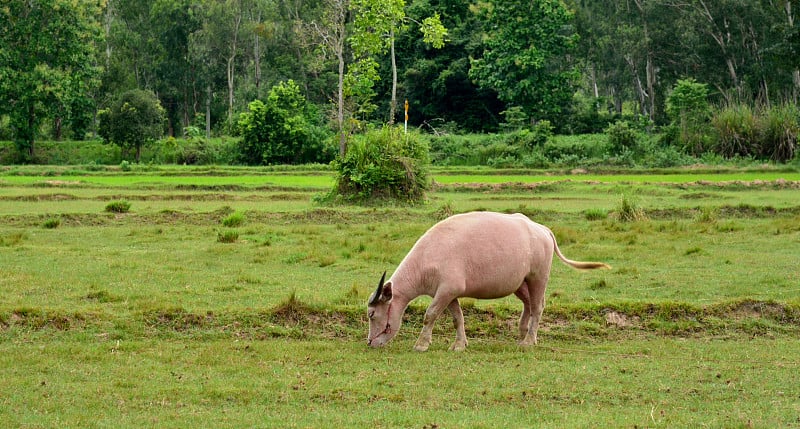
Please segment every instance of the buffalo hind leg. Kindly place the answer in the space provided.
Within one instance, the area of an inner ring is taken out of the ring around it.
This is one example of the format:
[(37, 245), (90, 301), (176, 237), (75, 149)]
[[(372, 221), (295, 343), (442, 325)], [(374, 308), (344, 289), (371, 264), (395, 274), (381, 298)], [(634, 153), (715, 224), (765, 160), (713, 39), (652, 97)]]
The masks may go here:
[(448, 307), (455, 298), (451, 296), (445, 297), (437, 294), (432, 301), (425, 313), (423, 321), (423, 327), (419, 337), (414, 347), (415, 351), (426, 351), (430, 346), (432, 339), (432, 331), (436, 320), (445, 308)]
[(519, 344), (523, 345), (535, 345), (538, 341), (538, 328), (545, 304), (545, 290), (549, 276), (549, 272), (539, 276), (529, 276), (526, 280), (528, 287), (531, 306), (531, 318), (526, 335)]
[(467, 347), (467, 340), (465, 330), (464, 319), (462, 310), (457, 299), (455, 299), (449, 304), (448, 309), (453, 317), (453, 321), (456, 332), (456, 340), (450, 348), (453, 351), (463, 351)]
[(522, 341), (527, 335), (529, 328), (531, 309), (530, 296), (527, 283), (523, 281), (522, 285), (520, 287), (514, 294), (523, 302), (523, 309), (519, 323), (519, 340)]

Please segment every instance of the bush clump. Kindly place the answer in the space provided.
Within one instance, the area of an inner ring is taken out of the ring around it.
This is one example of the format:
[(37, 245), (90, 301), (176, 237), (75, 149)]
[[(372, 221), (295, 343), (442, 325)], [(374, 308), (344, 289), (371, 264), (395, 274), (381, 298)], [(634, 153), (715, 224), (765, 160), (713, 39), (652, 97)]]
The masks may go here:
[(312, 104), (307, 102), (298, 85), (292, 79), (274, 86), (265, 101), (257, 100), (250, 103), (248, 111), (241, 114), (238, 124), (242, 139), (238, 145), (242, 162), (251, 165), (295, 164), (331, 161), (335, 149), (329, 143), (329, 134), (322, 125), (322, 117)]
[(332, 162), (338, 174), (332, 196), (345, 199), (352, 202), (365, 203), (375, 200), (394, 200), (410, 203), (422, 201), (430, 185), (428, 172), (429, 162), (428, 147), (415, 132), (404, 133), (402, 128), (386, 126), (378, 130), (371, 131), (350, 141), (345, 156)]
[(606, 135), (607, 135), (609, 148), (612, 154), (617, 155), (624, 153), (627, 150), (631, 150), (637, 147), (639, 143), (639, 133), (626, 121), (622, 121), (620, 120), (609, 126), (605, 131)]

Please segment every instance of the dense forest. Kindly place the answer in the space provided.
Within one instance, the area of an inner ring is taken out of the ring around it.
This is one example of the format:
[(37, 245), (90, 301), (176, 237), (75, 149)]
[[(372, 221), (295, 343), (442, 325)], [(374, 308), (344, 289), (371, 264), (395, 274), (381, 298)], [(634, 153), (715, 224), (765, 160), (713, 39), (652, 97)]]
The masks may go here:
[(97, 112), (110, 107), (126, 90), (143, 89), (154, 93), (166, 112), (165, 134), (181, 136), (188, 127), (212, 135), (235, 134), (238, 118), (254, 100), (266, 100), (275, 86), (291, 80), (333, 133), (345, 135), (369, 123), (404, 122), (403, 102), (408, 99), (409, 125), (431, 132), (497, 132), (507, 123), (549, 121), (558, 134), (601, 132), (610, 122), (627, 114), (656, 125), (669, 123), (667, 98), (678, 82), (696, 82), (707, 88), (708, 101), (715, 106), (742, 104), (753, 106), (796, 104), (800, 91), (800, 24), (796, 23), (799, 0), (487, 0), (470, 2), (445, 0), (7, 0), (0, 5), (0, 139), (19, 141), (19, 148), (32, 151), (35, 138), (83, 139), (96, 133)]

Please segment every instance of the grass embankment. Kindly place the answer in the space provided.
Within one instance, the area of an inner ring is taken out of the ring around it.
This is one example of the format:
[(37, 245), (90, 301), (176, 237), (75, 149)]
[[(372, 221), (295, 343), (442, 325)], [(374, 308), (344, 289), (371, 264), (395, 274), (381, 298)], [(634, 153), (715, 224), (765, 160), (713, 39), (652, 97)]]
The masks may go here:
[[(434, 190), (427, 204), (415, 207), (320, 207), (312, 201), (328, 179), (323, 172), (256, 172), (207, 176), (172, 174), (115, 173), (43, 176), (35, 172), (0, 177), (0, 392), (0, 420), (12, 426), (183, 427), (188, 425), (289, 427), (352, 426), (391, 427), (445, 427), (726, 426), (789, 427), (799, 424), (800, 280), (800, 188), (794, 178), (746, 180), (712, 175), (662, 176), (643, 181), (610, 179), (539, 181), (528, 178), (504, 186), (445, 185)], [(572, 259), (608, 261), (613, 271), (577, 273), (555, 261), (538, 347), (520, 350), (514, 338), (520, 305), (513, 297), (495, 301), (462, 300), (470, 345), (464, 355), (445, 352), (455, 334), (446, 316), (438, 323), (431, 353), (410, 354), (427, 300), (412, 303), (399, 336), (385, 350), (367, 350), (365, 302), (381, 271), (395, 268), (418, 236), (447, 214), (479, 209), (525, 213), (555, 230), (561, 249)], [(113, 201), (130, 202), (128, 213), (106, 212)], [(310, 181), (277, 183), (296, 174)], [(469, 175), (479, 184), (493, 179)]]

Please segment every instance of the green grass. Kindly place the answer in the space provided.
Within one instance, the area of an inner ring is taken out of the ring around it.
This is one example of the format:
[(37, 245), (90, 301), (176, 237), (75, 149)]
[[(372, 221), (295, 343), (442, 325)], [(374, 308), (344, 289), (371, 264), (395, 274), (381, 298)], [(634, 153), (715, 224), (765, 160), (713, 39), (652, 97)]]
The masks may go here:
[(99, 336), (39, 336), (23, 341), (0, 342), (0, 368), (6, 387), (1, 415), (8, 426), (159, 427), (385, 427), (571, 427), (791, 427), (797, 425), (799, 386), (796, 382), (798, 342), (794, 339), (717, 340), (634, 339), (612, 343), (555, 343), (529, 350), (495, 342), (475, 343), (463, 355), (435, 349), (425, 354), (411, 353), (409, 341), (382, 351), (367, 350), (361, 342), (334, 340), (169, 340), (137, 339), (128, 342)]
[[(321, 183), (328, 179), (325, 170), (283, 173), (233, 169), (218, 177), (191, 173), (208, 170), (169, 169), (170, 175), (144, 175), (136, 180), (114, 171), (47, 184), (39, 173), (50, 167), (29, 168), (25, 176), (0, 175), (0, 380), (0, 420), (13, 427), (185, 427), (191, 425), (245, 427), (464, 427), (599, 427), (790, 427), (800, 425), (800, 389), (797, 380), (800, 327), (800, 187), (786, 182), (728, 183), (728, 175), (687, 175), (685, 182), (617, 180), (536, 182), (534, 175), (520, 181), (531, 185), (492, 186), (490, 175), (474, 176), (483, 186), (448, 185), (432, 192), (426, 204), (410, 207), (324, 207), (313, 202)], [(383, 269), (391, 273), (417, 238), (445, 214), (484, 209), (524, 213), (554, 229), (563, 252), (572, 259), (605, 261), (614, 270), (580, 273), (554, 262), (539, 347), (518, 349), (514, 336), (521, 306), (515, 298), (464, 302), (469, 347), (463, 355), (446, 352), (454, 336), (449, 319), (438, 322), (430, 353), (411, 353), (428, 298), (413, 303), (398, 337), (384, 350), (367, 349), (365, 303)], [(274, 177), (303, 177), (316, 184), (286, 182), (285, 188), (263, 187), (247, 177), (270, 181)], [(627, 222), (617, 220), (626, 200), (647, 216)], [(127, 213), (105, 213), (109, 201), (130, 201), (135, 209)], [(57, 228), (42, 227), (57, 218)]]

